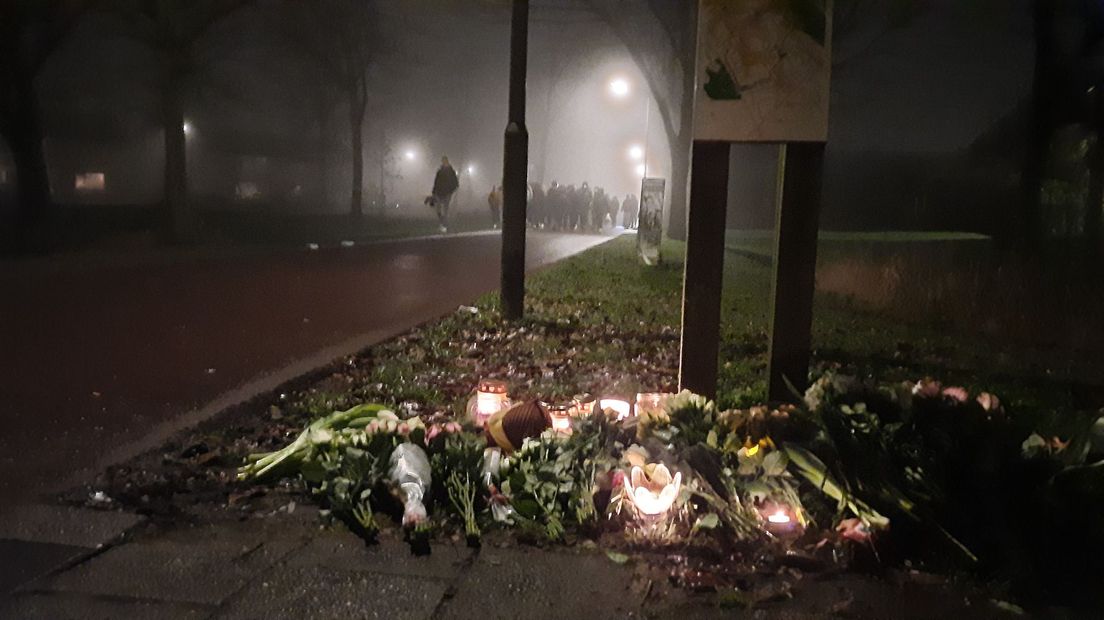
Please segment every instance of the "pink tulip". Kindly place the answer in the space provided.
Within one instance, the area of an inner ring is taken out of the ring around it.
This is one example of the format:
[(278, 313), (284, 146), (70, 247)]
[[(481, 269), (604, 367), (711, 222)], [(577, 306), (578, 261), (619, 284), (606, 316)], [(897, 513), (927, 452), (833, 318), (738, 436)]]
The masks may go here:
[(963, 387), (948, 387), (943, 389), (943, 396), (955, 401), (960, 404), (967, 402), (969, 398), (968, 392)]
[(846, 519), (840, 522), (836, 529), (841, 538), (858, 543), (867, 543), (870, 539), (870, 532), (860, 518), (852, 518)]

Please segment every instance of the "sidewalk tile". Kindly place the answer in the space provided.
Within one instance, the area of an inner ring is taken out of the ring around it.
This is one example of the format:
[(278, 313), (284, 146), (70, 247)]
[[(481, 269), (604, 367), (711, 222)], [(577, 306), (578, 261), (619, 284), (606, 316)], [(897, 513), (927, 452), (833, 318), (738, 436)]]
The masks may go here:
[(565, 618), (618, 618), (633, 617), (639, 611), (639, 602), (630, 591), (631, 575), (625, 568), (614, 564), (602, 554), (576, 554), (527, 548), (505, 549), (484, 548), (456, 586), (456, 595), (444, 605), (440, 618), (514, 619)]
[(86, 548), (74, 546), (32, 542), (17, 540), (0, 539), (0, 595), (10, 592), (19, 586), (41, 576), (45, 575), (51, 571), (92, 551)]
[(27, 620), (112, 620), (145, 618), (161, 620), (202, 620), (210, 617), (212, 609), (197, 606), (145, 601), (132, 601), (66, 594), (27, 594), (17, 596), (5, 601), (0, 601), (0, 618)]
[(285, 540), (249, 545), (204, 536), (209, 532), (198, 528), (195, 539), (187, 541), (159, 539), (122, 545), (54, 577), (31, 584), (24, 589), (32, 591), (57, 591), (215, 605), (225, 600), (253, 577), (272, 565), (301, 543)]
[(306, 546), (288, 559), (288, 563), (294, 566), (319, 566), (449, 580), (458, 576), (463, 567), (472, 557), (472, 550), (463, 546), (434, 541), (430, 556), (413, 556), (407, 543), (388, 533), (382, 533), (377, 544), (366, 545), (363, 541), (347, 531), (336, 529), (320, 533)]
[(447, 588), (442, 581), (414, 577), (344, 570), (325, 567), (279, 566), (268, 572), (232, 601), (226, 611), (216, 617), (240, 619), (277, 618), (313, 619), (350, 618), (378, 618), (391, 620), (424, 619), (432, 617)]
[(143, 520), (140, 516), (126, 512), (94, 510), (83, 508), (37, 504), (30, 504), (15, 507), (0, 514), (0, 538), (93, 548), (103, 545), (116, 539)]

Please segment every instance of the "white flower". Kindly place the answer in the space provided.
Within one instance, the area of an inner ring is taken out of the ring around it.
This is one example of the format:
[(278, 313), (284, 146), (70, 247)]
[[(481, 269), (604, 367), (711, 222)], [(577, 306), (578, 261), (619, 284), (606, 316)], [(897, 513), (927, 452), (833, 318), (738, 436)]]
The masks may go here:
[(627, 490), (635, 507), (640, 514), (648, 516), (657, 516), (666, 513), (673, 504), (679, 493), (681, 486), (681, 473), (677, 473), (672, 477), (667, 467), (662, 464), (649, 464), (644, 468), (637, 466), (633, 466), (628, 482)]
[(690, 409), (699, 410), (705, 413), (710, 413), (714, 411), (715, 407), (714, 403), (705, 397), (694, 393), (689, 390), (683, 390), (667, 400), (664, 408), (668, 415), (685, 409)]

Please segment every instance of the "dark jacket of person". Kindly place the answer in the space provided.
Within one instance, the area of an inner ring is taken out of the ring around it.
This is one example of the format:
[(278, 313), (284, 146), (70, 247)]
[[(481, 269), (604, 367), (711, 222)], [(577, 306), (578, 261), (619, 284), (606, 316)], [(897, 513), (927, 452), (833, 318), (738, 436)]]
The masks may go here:
[(433, 195), (442, 197), (450, 195), (458, 189), (459, 183), (457, 175), (454, 169), (450, 166), (442, 165), (437, 171), (434, 182), (432, 192)]

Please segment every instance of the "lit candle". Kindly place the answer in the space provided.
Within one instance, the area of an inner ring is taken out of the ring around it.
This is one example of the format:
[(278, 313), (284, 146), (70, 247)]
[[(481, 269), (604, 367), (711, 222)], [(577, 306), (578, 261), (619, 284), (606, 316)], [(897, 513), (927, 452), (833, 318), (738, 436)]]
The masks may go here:
[(620, 421), (628, 418), (632, 416), (632, 405), (626, 400), (615, 398), (604, 398), (599, 401), (599, 406), (602, 411), (609, 409), (614, 410), (617, 414), (617, 420)]
[(579, 417), (591, 416), (596, 402), (594, 396), (587, 394), (582, 394), (574, 396), (574, 405), (572, 415)]
[(509, 408), (510, 404), (507, 392), (507, 387), (504, 381), (492, 379), (482, 379), (479, 384), (477, 391), (469, 400), (467, 409), (470, 417), (478, 426), (484, 426), (488, 419), (501, 410)]
[(802, 529), (796, 518), (794, 509), (786, 504), (772, 502), (768, 502), (759, 507), (760, 516), (764, 521), (764, 529), (775, 536), (784, 537), (793, 537), (801, 534)]
[(560, 405), (546, 405), (546, 409), (550, 416), (552, 424), (552, 428), (559, 433), (568, 434), (572, 434), (571, 417), (571, 411), (574, 405), (572, 404), (562, 404)]
[(769, 515), (767, 519), (770, 523), (779, 524), (787, 524), (791, 522), (790, 515), (786, 514), (784, 510), (780, 509), (774, 513)]
[(655, 393), (637, 393), (635, 412), (638, 416), (663, 410), (667, 400), (672, 395), (667, 393)]
[(638, 515), (643, 518), (655, 518), (665, 515), (678, 497), (681, 485), (681, 473), (677, 473), (672, 477), (667, 467), (662, 464), (650, 464), (643, 468), (637, 466), (633, 467), (628, 478), (625, 482), (628, 495)]

